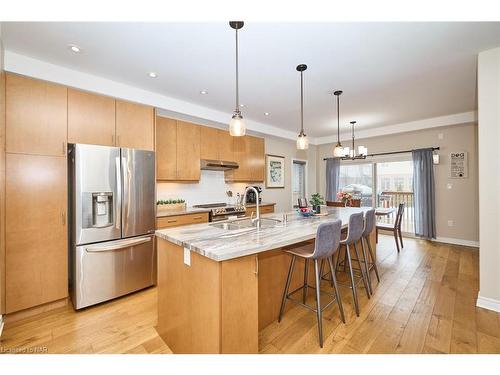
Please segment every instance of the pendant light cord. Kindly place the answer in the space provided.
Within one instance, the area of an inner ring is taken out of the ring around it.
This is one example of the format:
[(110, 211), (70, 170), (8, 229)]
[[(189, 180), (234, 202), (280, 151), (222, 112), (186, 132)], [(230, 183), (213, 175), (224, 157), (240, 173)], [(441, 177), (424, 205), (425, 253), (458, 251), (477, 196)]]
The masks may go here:
[(239, 81), (238, 83), (239, 77), (239, 69), (238, 64), (239, 66), (238, 51), (238, 29), (236, 29), (236, 52), (235, 56), (236, 60), (236, 107), (235, 111), (238, 113), (240, 112), (239, 107)]
[(303, 73), (302, 71), (300, 72), (301, 76), (301, 136), (304, 132), (303, 123)]
[(338, 124), (337, 128), (338, 132), (338, 144), (340, 144), (340, 131), (339, 114), (339, 99), (340, 95), (337, 95), (337, 116)]

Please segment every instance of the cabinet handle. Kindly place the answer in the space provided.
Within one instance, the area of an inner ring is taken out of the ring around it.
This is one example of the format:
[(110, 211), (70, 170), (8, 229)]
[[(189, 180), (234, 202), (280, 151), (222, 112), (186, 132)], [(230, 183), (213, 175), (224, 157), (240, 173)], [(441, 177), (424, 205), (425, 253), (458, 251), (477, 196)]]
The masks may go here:
[(66, 222), (66, 214), (63, 210), (61, 217), (62, 217), (62, 225), (65, 226)]
[(177, 220), (168, 220), (167, 223), (173, 223), (177, 222)]
[(120, 146), (120, 137), (118, 134), (117, 139), (117, 146)]
[(115, 137), (116, 136), (112, 135), (112, 143), (111, 141), (112, 145), (115, 145)]
[(62, 144), (62, 154), (64, 155), (66, 152), (66, 142), (63, 141)]
[(202, 216), (197, 216), (192, 218), (195, 220), (203, 219), (202, 218)]
[(255, 270), (254, 272), (256, 276), (259, 274), (259, 263), (258, 256), (255, 256)]

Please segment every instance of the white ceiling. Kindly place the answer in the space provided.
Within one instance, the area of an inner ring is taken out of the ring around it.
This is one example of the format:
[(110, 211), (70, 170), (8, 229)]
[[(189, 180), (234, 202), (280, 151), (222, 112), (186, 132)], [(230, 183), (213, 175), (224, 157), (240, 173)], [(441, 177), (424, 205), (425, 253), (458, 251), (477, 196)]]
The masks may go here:
[[(299, 128), (299, 73), (294, 69), (300, 62), (309, 65), (305, 75), (305, 129), (307, 134), (316, 137), (330, 136), (336, 132), (336, 113), (332, 91), (339, 88), (344, 91), (341, 100), (341, 127), (346, 131), (349, 120), (357, 120), (360, 127), (367, 129), (475, 110), (476, 104), (476, 55), (480, 51), (500, 46), (500, 23), (246, 23), (240, 34), (240, 94), (244, 117), (254, 121), (297, 132)], [(228, 113), (228, 120), (234, 106), (234, 31), (225, 23), (44, 23), (2, 23), (2, 39), (7, 50), (55, 64), (104, 77), (192, 103)], [(72, 43), (82, 47), (82, 54), (72, 54), (66, 46)], [(151, 70), (158, 73), (156, 80), (146, 76)], [(202, 89), (208, 90), (209, 95), (199, 95)]]

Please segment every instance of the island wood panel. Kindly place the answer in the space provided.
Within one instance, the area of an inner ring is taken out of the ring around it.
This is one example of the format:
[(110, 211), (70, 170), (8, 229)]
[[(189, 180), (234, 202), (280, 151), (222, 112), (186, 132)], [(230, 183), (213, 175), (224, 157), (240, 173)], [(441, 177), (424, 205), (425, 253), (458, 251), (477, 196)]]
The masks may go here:
[(154, 108), (144, 105), (120, 100), (116, 100), (116, 146), (137, 149), (154, 151)]
[(257, 255), (252, 255), (221, 262), (221, 354), (238, 353), (242, 354), (251, 353), (258, 353), (258, 337), (259, 327), (258, 323), (259, 319), (258, 314), (258, 287), (259, 267)]
[(215, 128), (200, 126), (200, 159), (216, 160), (220, 160), (219, 143), (219, 130)]
[(200, 177), (200, 126), (190, 123), (181, 121), (177, 121), (177, 168), (176, 179), (180, 181), (199, 181)]
[(220, 264), (196, 253), (191, 253), (191, 266), (184, 265), (184, 248), (158, 238), (157, 242), (158, 256), (158, 322), (157, 331), (171, 350), (175, 353), (220, 353), (221, 317), (220, 301), (221, 297), (221, 283)]
[(201, 213), (197, 213), (180, 215), (160, 217), (156, 218), (157, 229), (161, 229), (171, 227), (200, 223), (205, 223), (209, 221), (209, 215), (206, 211)]
[(67, 205), (66, 170), (66, 158), (62, 157), (15, 154), (7, 154), (6, 171), (6, 312), (10, 313), (68, 297), (67, 274), (67, 225), (66, 209)]
[(62, 86), (13, 74), (8, 74), (6, 80), (6, 152), (45, 155), (62, 156), (66, 155), (67, 129), (67, 88)]
[(69, 88), (68, 93), (68, 143), (78, 143), (109, 146), (115, 146), (115, 100), (112, 98), (81, 91)]
[(159, 180), (175, 180), (177, 175), (177, 124), (176, 120), (160, 117), (156, 117), (156, 163), (157, 173), (156, 178)]

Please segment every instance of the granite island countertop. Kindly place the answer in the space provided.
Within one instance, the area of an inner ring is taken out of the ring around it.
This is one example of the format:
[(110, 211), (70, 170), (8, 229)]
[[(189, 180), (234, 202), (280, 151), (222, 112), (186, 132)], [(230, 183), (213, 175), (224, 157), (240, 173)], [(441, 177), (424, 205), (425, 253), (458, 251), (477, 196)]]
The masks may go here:
[[(327, 207), (328, 216), (301, 217), (296, 211), (288, 212), (288, 220), (286, 224), (281, 223), (274, 227), (258, 229), (253, 228), (238, 230), (226, 230), (215, 227), (207, 223), (164, 229), (155, 231), (157, 237), (196, 252), (215, 261), (223, 261), (254, 254), (313, 239), (316, 235), (316, 230), (320, 223), (341, 219), (343, 228), (347, 227), (348, 221), (351, 214), (366, 211), (370, 209), (366, 207), (361, 208), (343, 207)], [(282, 219), (282, 213), (263, 214), (261, 217)]]

